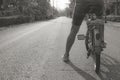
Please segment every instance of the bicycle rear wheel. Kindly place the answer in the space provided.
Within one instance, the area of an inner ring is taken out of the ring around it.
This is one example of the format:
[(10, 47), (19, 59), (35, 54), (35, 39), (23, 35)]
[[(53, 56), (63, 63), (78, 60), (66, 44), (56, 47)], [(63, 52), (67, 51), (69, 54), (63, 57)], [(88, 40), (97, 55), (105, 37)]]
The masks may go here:
[(95, 55), (95, 67), (94, 65), (95, 69), (95, 72), (98, 74), (100, 71), (100, 56), (101, 58), (100, 53), (95, 53), (94, 57)]

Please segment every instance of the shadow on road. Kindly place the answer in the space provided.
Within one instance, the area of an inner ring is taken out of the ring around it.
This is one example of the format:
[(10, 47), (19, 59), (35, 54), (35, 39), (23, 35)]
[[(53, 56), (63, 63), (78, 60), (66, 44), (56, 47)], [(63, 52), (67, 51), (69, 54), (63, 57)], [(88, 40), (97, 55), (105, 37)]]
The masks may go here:
[(96, 80), (94, 77), (80, 69), (76, 66), (70, 61), (71, 62), (67, 63), (69, 65), (81, 76), (86, 80)]
[(120, 62), (119, 62), (115, 59), (108, 55), (104, 54), (103, 55), (101, 58), (101, 72), (99, 76), (101, 79), (102, 80), (120, 80)]

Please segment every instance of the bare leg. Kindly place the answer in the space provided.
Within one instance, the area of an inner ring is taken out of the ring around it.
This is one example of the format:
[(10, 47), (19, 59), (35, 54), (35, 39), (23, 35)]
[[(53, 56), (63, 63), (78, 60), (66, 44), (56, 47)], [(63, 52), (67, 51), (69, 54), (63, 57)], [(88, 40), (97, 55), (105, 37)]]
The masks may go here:
[[(66, 48), (66, 52), (65, 53), (68, 57), (69, 55), (69, 53), (72, 46), (75, 40), (76, 34), (78, 33), (79, 29), (80, 26), (78, 26), (72, 25), (72, 28), (70, 33), (67, 39)], [(74, 30), (73, 28), (74, 26)]]
[[(74, 42), (76, 37), (77, 32), (78, 33), (80, 26), (73, 25), (72, 26), (72, 27), (69, 35), (67, 39), (66, 47), (66, 51), (63, 58), (65, 62), (69, 61), (69, 53)], [(81, 18), (80, 23), (80, 25), (81, 25), (83, 18)]]
[(84, 7), (83, 9), (83, 5), (78, 5), (74, 7), (73, 19), (72, 26), (70, 33), (67, 39), (66, 48), (66, 50), (63, 58), (64, 62), (70, 61), (69, 60), (69, 53), (74, 42), (76, 37), (76, 35), (78, 32), (81, 24), (85, 15), (85, 12), (86, 14)]

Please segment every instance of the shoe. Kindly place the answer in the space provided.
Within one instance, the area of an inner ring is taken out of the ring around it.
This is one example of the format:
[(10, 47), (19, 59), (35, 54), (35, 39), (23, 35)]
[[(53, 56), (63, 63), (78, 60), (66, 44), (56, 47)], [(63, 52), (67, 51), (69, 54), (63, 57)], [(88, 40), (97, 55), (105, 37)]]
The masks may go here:
[(69, 56), (65, 54), (63, 57), (63, 61), (65, 62), (69, 62)]

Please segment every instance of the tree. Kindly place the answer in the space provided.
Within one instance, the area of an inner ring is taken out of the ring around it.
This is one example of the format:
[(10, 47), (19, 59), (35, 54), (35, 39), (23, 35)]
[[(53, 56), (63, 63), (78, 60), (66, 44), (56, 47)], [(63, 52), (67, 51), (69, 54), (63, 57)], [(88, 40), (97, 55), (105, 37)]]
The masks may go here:
[(72, 17), (72, 15), (75, 3), (75, 0), (70, 0), (69, 8), (66, 8), (67, 14), (67, 16)]
[(109, 12), (111, 13), (109, 14), (120, 15), (120, 0), (105, 0), (105, 6), (107, 14)]
[(20, 12), (24, 15), (31, 16), (35, 18), (37, 20), (41, 19), (45, 19), (48, 15), (48, 9), (49, 11), (51, 7), (49, 1), (47, 0), (16, 0), (17, 7), (18, 7)]

